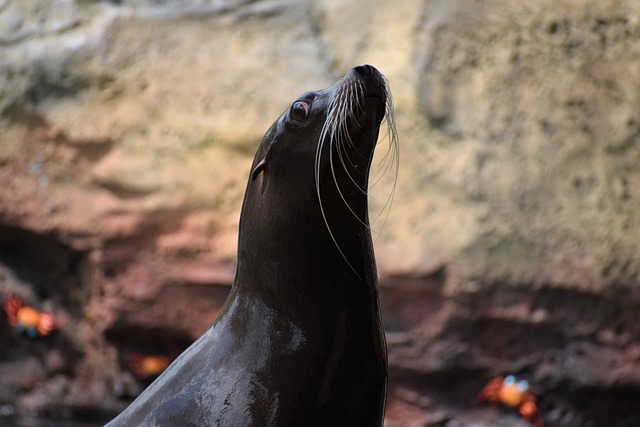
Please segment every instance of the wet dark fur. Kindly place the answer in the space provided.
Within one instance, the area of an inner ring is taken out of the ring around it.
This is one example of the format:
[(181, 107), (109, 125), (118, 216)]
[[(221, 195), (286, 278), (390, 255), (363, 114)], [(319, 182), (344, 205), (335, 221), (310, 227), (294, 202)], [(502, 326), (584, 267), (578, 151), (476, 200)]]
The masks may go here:
[(369, 226), (367, 191), (370, 167), (381, 121), (386, 117), (392, 142), (396, 143), (389, 89), (383, 76), (371, 66), (354, 67), (334, 87), (302, 95), (270, 128), (258, 148), (248, 183), (240, 220), (238, 263), (234, 284), (224, 309), (212, 327), (190, 347), (109, 426), (382, 426), (386, 392), (387, 367), (386, 348), (379, 308), (376, 269)]

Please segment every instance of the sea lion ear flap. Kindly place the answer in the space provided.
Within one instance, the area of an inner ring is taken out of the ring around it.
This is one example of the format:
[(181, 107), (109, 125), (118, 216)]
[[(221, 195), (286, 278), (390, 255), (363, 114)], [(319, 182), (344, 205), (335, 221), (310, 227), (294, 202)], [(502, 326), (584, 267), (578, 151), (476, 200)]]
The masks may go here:
[(266, 168), (267, 164), (266, 163), (266, 157), (259, 162), (253, 170), (251, 174), (251, 179), (253, 182), (257, 178), (260, 173), (264, 171), (266, 172)]
[(253, 170), (251, 174), (251, 181), (255, 181), (259, 175), (263, 172), (262, 183), (260, 193), (263, 194), (265, 190), (268, 176), (267, 171), (267, 166), (266, 157), (259, 162)]

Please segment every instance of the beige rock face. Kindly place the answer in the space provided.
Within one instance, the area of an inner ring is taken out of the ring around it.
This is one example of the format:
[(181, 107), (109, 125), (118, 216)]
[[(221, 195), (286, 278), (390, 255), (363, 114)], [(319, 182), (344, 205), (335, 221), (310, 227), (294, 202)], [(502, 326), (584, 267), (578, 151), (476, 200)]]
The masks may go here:
[(638, 124), (635, 73), (640, 46), (634, 41), (638, 33), (637, 6), (589, 2), (581, 6), (550, 3), (532, 8), (530, 4), (511, 5), (489, 15), (486, 5), (458, 16), (458, 25), (446, 25), (434, 35), (432, 48), (425, 61), (419, 93), (421, 111), (425, 113), (435, 136), (423, 149), (434, 157), (429, 186), (439, 193), (443, 188), (472, 219), (471, 237), (455, 257), (470, 274), (504, 279), (517, 283), (550, 284), (602, 291), (607, 286), (633, 286), (638, 284), (637, 238), (640, 232), (631, 212), (638, 210), (639, 151), (636, 142)]
[[(634, 0), (447, 1), (293, 1), (193, 0), (179, 3), (147, 1), (0, 0), (0, 251), (0, 263), (19, 274), (0, 276), (0, 293), (17, 292), (35, 304), (49, 304), (68, 317), (69, 326), (48, 346), (59, 354), (71, 341), (74, 354), (55, 357), (55, 369), (37, 357), (38, 352), (1, 324), (0, 349), (0, 369), (21, 358), (24, 371), (35, 365), (40, 389), (13, 375), (8, 390), (23, 390), (17, 399), (0, 394), (0, 399), (27, 408), (68, 406), (117, 408), (140, 387), (127, 372), (127, 356), (140, 351), (175, 354), (214, 320), (233, 278), (239, 210), (254, 151), (267, 128), (300, 93), (329, 86), (351, 66), (369, 62), (386, 74), (394, 95), (401, 157), (397, 179), (388, 174), (371, 189), (371, 214), (389, 332), (393, 379), (389, 425), (410, 425), (408, 418), (436, 423), (452, 411), (438, 386), (437, 373), (458, 369), (474, 378), (456, 390), (463, 414), (483, 378), (511, 370), (523, 371), (574, 413), (574, 425), (584, 425), (580, 407), (570, 405), (559, 383), (579, 380), (580, 369), (561, 375), (562, 365), (575, 362), (573, 340), (584, 341), (589, 357), (626, 366), (634, 361), (631, 348), (640, 344), (640, 334), (629, 317), (638, 303), (640, 259), (640, 3)], [(55, 244), (69, 256), (48, 264), (39, 279), (30, 273), (39, 260), (15, 261), (17, 250), (33, 253)], [(593, 389), (626, 378), (633, 390), (640, 390), (640, 380), (623, 369), (606, 377), (600, 370), (584, 381)], [(483, 348), (500, 335), (527, 343), (510, 353), (507, 341)], [(593, 308), (600, 325), (572, 318), (589, 316)], [(560, 337), (557, 341), (529, 342), (531, 336)], [(66, 402), (59, 402), (59, 389), (70, 389)], [(563, 310), (552, 304), (556, 297), (567, 303)], [(392, 209), (386, 206), (395, 181)], [(485, 341), (473, 341), (488, 329)], [(606, 298), (605, 309), (596, 300)]]

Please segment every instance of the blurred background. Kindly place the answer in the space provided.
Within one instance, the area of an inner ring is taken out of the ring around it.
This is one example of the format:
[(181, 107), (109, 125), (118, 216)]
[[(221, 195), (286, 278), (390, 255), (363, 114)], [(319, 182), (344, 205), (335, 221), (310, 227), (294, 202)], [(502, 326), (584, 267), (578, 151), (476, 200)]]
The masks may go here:
[(125, 406), (174, 358), (213, 323), (233, 282), (240, 206), (254, 151), (267, 128), (300, 93), (330, 86), (352, 66), (370, 62), (387, 76), (394, 96), (401, 155), (395, 195), (390, 212), (384, 210), (393, 175), (370, 189), (373, 226), (391, 367), (386, 427), (531, 426), (509, 405), (476, 404), (476, 397), (492, 378), (510, 374), (527, 381), (545, 426), (576, 427), (640, 426), (640, 3), (636, 0), (263, 0), (103, 0), (0, 0), (0, 299), (0, 425), (77, 425), (70, 422), (39, 421), (32, 416), (82, 420), (85, 426), (98, 425)]

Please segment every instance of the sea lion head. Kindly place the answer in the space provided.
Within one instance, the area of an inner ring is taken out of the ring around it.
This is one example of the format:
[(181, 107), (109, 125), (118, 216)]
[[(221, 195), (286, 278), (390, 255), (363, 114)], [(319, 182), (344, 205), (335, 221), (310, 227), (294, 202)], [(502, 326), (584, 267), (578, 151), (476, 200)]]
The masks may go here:
[[(268, 234), (275, 231), (285, 232), (285, 228), (276, 225), (286, 215), (287, 226), (295, 228), (295, 223), (303, 221), (307, 224), (300, 229), (307, 230), (314, 227), (327, 229), (334, 246), (342, 252), (340, 232), (361, 234), (364, 228), (369, 232), (367, 196), (370, 169), (382, 122), (386, 121), (391, 155), (383, 156), (397, 169), (397, 136), (394, 119), (392, 98), (386, 78), (375, 68), (367, 64), (350, 69), (334, 86), (322, 90), (307, 92), (296, 98), (270, 128), (262, 140), (255, 157), (243, 207), (244, 226), (250, 226), (252, 216), (263, 230), (251, 230), (251, 236), (269, 238)], [(342, 255), (349, 264), (348, 256)]]
[(278, 175), (284, 174), (282, 182), (288, 185), (307, 185), (309, 181), (302, 179), (288, 180), (289, 174), (299, 174), (300, 178), (313, 171), (313, 182), (318, 198), (322, 199), (322, 187), (327, 177), (342, 194), (352, 185), (366, 194), (370, 167), (378, 137), (379, 129), (383, 120), (387, 121), (387, 132), (394, 155), (390, 157), (397, 165), (397, 135), (394, 118), (392, 97), (385, 77), (375, 68), (369, 65), (354, 67), (333, 86), (323, 90), (307, 92), (297, 98), (269, 129), (261, 142), (252, 167), (251, 180), (256, 181), (260, 177), (259, 188), (261, 193), (267, 193), (279, 184), (271, 181)]

